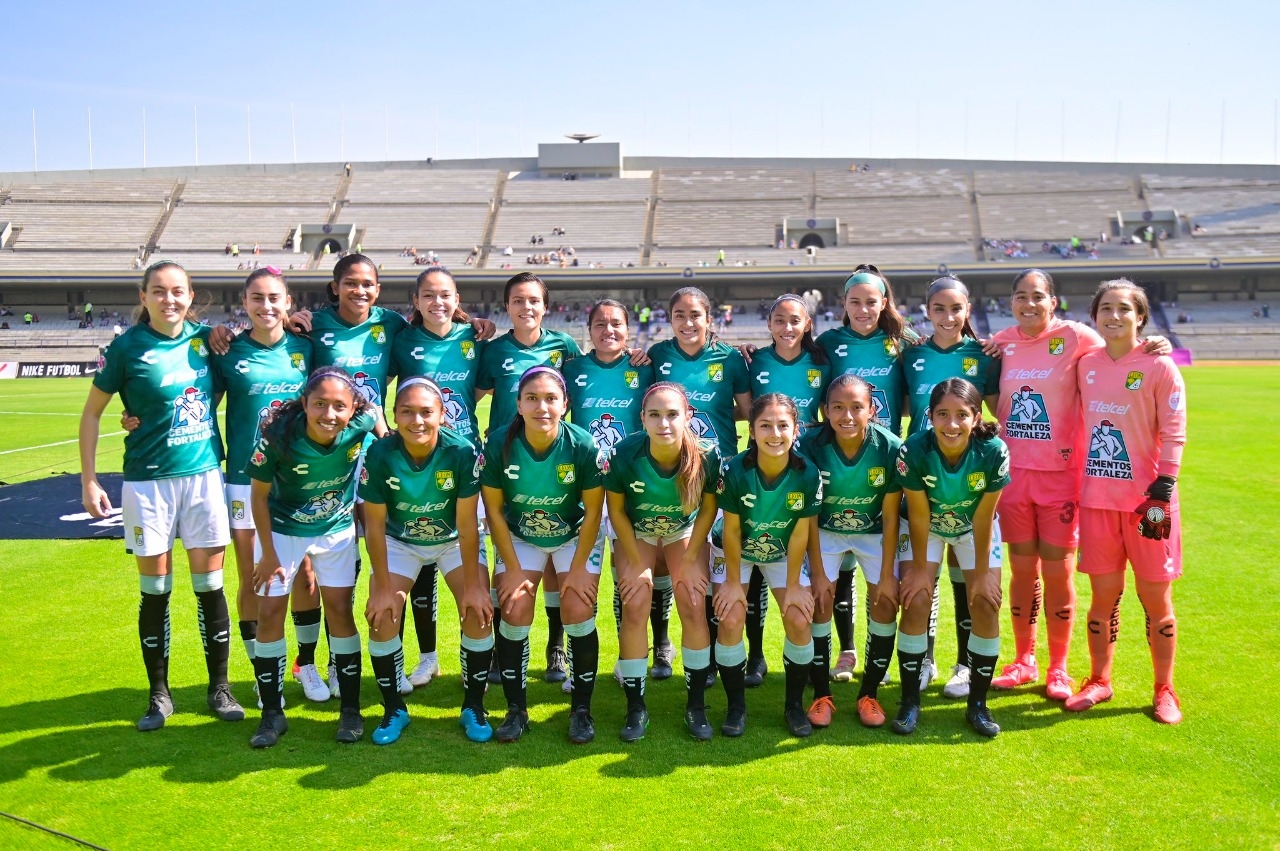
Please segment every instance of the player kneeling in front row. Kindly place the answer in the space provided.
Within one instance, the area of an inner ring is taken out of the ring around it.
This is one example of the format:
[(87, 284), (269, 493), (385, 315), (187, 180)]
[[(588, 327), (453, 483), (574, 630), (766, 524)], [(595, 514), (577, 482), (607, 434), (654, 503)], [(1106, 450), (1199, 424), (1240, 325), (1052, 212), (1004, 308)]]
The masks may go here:
[(810, 625), (815, 608), (805, 561), (809, 537), (820, 506), (821, 488), (818, 468), (793, 450), (799, 431), (799, 411), (793, 399), (778, 393), (768, 393), (753, 400), (749, 414), (750, 447), (725, 464), (717, 487), (719, 508), (724, 512), (719, 536), (713, 528), (712, 552), (715, 614), (720, 621), (715, 654), (729, 703), (721, 732), (730, 738), (744, 733), (747, 715), (745, 697), (746, 647), (742, 639), (747, 609), (746, 596), (753, 564), (761, 570), (780, 606), (786, 638), (784, 645), (785, 698), (784, 717), (792, 736), (811, 736), (813, 729), (802, 703), (815, 652)]
[(304, 558), (310, 555), (329, 622), (331, 648), (336, 658), (341, 704), (337, 741), (351, 744), (363, 737), (363, 719), (360, 712), (361, 649), (352, 610), (357, 548), (354, 521), (356, 469), (365, 441), (378, 420), (348, 374), (339, 367), (321, 367), (312, 372), (300, 397), (278, 408), (265, 423), (262, 437), (246, 469), (252, 481), (251, 503), (257, 534), (254, 586), (260, 598), (258, 636), (254, 664), (264, 711), (260, 725), (250, 744), (256, 748), (272, 747), (288, 729), (281, 702), (287, 651), (284, 638), (284, 618), (293, 581)]
[(1001, 732), (985, 703), (999, 653), (999, 636), (1001, 543), (995, 521), (999, 492), (1009, 483), (1008, 447), (997, 437), (998, 425), (981, 420), (982, 395), (974, 385), (961, 378), (949, 378), (936, 385), (930, 395), (928, 415), (931, 428), (908, 437), (899, 453), (897, 467), (907, 499), (910, 552), (900, 554), (903, 570), (899, 593), (904, 607), (897, 646), (903, 684), (902, 703), (892, 729), (903, 735), (915, 732), (920, 712), (918, 669), (928, 645), (924, 633), (944, 544), (956, 552), (967, 590), (973, 627), (967, 645), (971, 676), (966, 719), (979, 734), (992, 738)]
[(469, 740), (483, 742), (493, 738), (483, 703), (494, 642), (491, 629), (492, 605), (488, 592), (488, 570), (479, 543), (477, 511), (480, 461), (474, 445), (444, 424), (444, 394), (432, 380), (416, 376), (398, 384), (393, 411), (397, 432), (375, 442), (368, 450), (358, 490), (364, 506), (365, 538), (372, 570), (366, 616), (370, 626), (369, 654), (384, 704), (384, 719), (370, 737), (376, 745), (396, 742), (410, 719), (396, 680), (403, 653), (399, 628), (405, 602), (424, 563), (437, 565), (455, 597), (462, 620), (461, 661), (465, 692), (460, 722)]

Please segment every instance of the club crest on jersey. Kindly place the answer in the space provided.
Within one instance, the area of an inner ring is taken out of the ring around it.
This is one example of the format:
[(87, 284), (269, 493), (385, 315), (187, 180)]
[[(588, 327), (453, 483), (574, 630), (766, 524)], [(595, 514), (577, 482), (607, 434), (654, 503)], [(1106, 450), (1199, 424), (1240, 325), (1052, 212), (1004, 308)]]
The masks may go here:
[(1132, 467), (1124, 437), (1120, 429), (1108, 420), (1103, 420), (1091, 429), (1085, 472), (1086, 476), (1101, 478), (1133, 480)]
[(1065, 339), (1061, 337), (1056, 337), (1050, 339), (1048, 346), (1048, 350), (1051, 355), (1061, 355), (1065, 349)]
[(708, 364), (708, 377), (711, 382), (723, 382), (723, 364), (718, 363)]
[(877, 466), (869, 469), (868, 474), (868, 482), (871, 487), (881, 487), (885, 485), (886, 481), (886, 471), (884, 467)]
[(464, 358), (468, 360), (474, 360), (475, 356), (475, 344), (471, 341), (461, 341), (460, 346), (461, 352)]
[(265, 454), (259, 449), (252, 454), (250, 461), (256, 466), (260, 466), (265, 464), (266, 458)]
[(576, 472), (573, 464), (561, 464), (557, 466), (557, 480), (563, 484), (573, 484), (576, 480)]
[(237, 520), (245, 520), (245, 505), (243, 500), (231, 500), (231, 518)]
[(969, 474), (967, 478), (967, 482), (969, 490), (975, 492), (986, 490), (986, 481), (985, 474), (980, 471)]
[(971, 377), (977, 376), (978, 370), (978, 360), (975, 358), (969, 358), (967, 357), (962, 359), (962, 368), (965, 375)]
[(638, 389), (638, 371), (634, 370), (626, 370), (624, 373), (624, 382), (629, 389)]
[(135, 526), (133, 529), (134, 542), (136, 547), (142, 547), (144, 544), (144, 537), (143, 528), (139, 526)]
[(636, 524), (636, 530), (639, 534), (651, 537), (664, 538), (678, 530), (681, 526), (678, 520), (667, 515), (659, 515), (652, 518), (643, 519)]
[(380, 385), (376, 378), (371, 377), (366, 373), (361, 371), (355, 373), (352, 377), (355, 385), (361, 396), (371, 405), (377, 405), (380, 397)]
[(369, 334), (375, 342), (379, 344), (385, 344), (387, 340), (384, 325), (378, 324), (371, 326)]
[(1009, 417), (1005, 425), (1005, 433), (1007, 437), (1017, 439), (1049, 441), (1052, 437), (1051, 426), (1042, 394), (1036, 392), (1029, 385), (1024, 385), (1019, 389), (1013, 392), (1010, 397), (1011, 405)]
[(786, 497), (786, 503), (788, 508), (792, 511), (798, 511), (803, 510), (805, 503), (804, 494), (801, 492), (789, 492)]
[(900, 456), (899, 457), (896, 462), (896, 469), (900, 475), (907, 475), (908, 471), (908, 466), (904, 457)]
[(305, 358), (302, 353), (296, 352), (291, 354), (290, 357), (292, 365), (300, 371), (306, 372)]
[(807, 383), (812, 388), (821, 388), (821, 370), (811, 369), (807, 371)]
[(894, 343), (891, 339), (886, 338), (883, 342), (883, 347), (886, 355), (890, 357), (897, 357), (898, 353)]
[(562, 366), (564, 359), (564, 353), (560, 351), (552, 351), (549, 358), (550, 363), (554, 368), (558, 369)]
[(208, 357), (208, 350), (203, 341), (203, 340), (196, 338), (190, 341), (191, 348), (198, 357)]
[(349, 463), (353, 461), (360, 455), (361, 447), (358, 443), (350, 448), (347, 453), (347, 459)]
[(1125, 381), (1125, 386), (1127, 390), (1135, 391), (1141, 388), (1144, 373), (1138, 371), (1130, 371), (1127, 375)]
[(439, 491), (447, 491), (455, 489), (456, 485), (453, 471), (449, 470), (444, 470), (435, 472), (436, 484)]

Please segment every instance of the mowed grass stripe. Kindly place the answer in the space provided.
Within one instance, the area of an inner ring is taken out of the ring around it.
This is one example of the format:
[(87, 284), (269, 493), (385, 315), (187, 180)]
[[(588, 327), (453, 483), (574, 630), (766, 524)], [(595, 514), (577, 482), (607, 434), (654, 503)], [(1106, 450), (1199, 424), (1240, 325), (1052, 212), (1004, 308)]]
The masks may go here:
[[(294, 682), (286, 685), (291, 731), (272, 752), (252, 752), (246, 744), (254, 723), (221, 724), (203, 712), (204, 673), (190, 584), (182, 555), (173, 598), (173, 682), (180, 709), (166, 730), (145, 737), (131, 729), (146, 700), (136, 636), (136, 570), (118, 542), (0, 542), (0, 683), (0, 807), (112, 848), (153, 846), (155, 833), (214, 848), (250, 847), (265, 829), (287, 831), (289, 844), (300, 848), (400, 844), (650, 847), (669, 844), (791, 848), (802, 843), (962, 848), (976, 845), (1130, 847), (1274, 847), (1280, 840), (1280, 751), (1269, 684), (1280, 681), (1274, 608), (1280, 589), (1269, 531), (1276, 497), (1271, 420), (1280, 369), (1197, 367), (1188, 370), (1191, 437), (1180, 485), (1186, 525), (1186, 576), (1175, 585), (1181, 632), (1178, 678), (1187, 720), (1180, 728), (1163, 728), (1150, 719), (1151, 676), (1141, 609), (1131, 589), (1125, 596), (1115, 673), (1116, 699), (1080, 717), (1067, 714), (1029, 688), (995, 695), (992, 709), (1006, 731), (993, 742), (979, 742), (963, 723), (963, 708), (930, 689), (919, 733), (908, 740), (857, 726), (853, 686), (836, 685), (836, 724), (803, 742), (788, 738), (782, 723), (781, 628), (773, 611), (766, 640), (771, 671), (763, 687), (750, 693), (751, 720), (745, 738), (696, 745), (682, 732), (683, 682), (649, 683), (650, 734), (634, 746), (617, 741), (625, 700), (609, 674), (616, 652), (607, 570), (601, 589), (601, 668), (595, 701), (598, 741), (578, 748), (565, 741), (568, 699), (540, 680), (546, 623), (540, 613), (533, 631), (530, 700), (535, 727), (519, 746), (470, 745), (457, 727), (456, 608), (442, 587), (439, 623), (443, 678), (408, 698), (414, 722), (394, 748), (335, 745), (336, 704), (307, 705)], [(938, 666), (948, 669), (955, 653), (949, 594), (944, 593), (938, 640)], [(252, 700), (250, 666), (233, 638), (231, 679), (242, 702)], [(1083, 613), (1077, 623), (1071, 663), (1077, 677), (1088, 671)], [(367, 663), (362, 697), (370, 730), (381, 713)], [(709, 695), (713, 722), (724, 712), (723, 691)], [(880, 692), (891, 714), (900, 693), (895, 683)], [(504, 700), (495, 686), (486, 703), (500, 718)], [(1082, 607), (1088, 604), (1087, 581), (1077, 577)], [(228, 559), (228, 599), (237, 585)], [(417, 652), (410, 630), (406, 656)]]

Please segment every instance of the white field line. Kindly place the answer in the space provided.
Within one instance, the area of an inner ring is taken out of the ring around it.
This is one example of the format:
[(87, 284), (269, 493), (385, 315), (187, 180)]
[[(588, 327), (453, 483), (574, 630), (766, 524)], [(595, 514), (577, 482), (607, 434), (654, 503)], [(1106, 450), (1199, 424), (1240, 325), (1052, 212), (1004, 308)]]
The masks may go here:
[[(73, 439), (40, 445), (0, 451), (0, 455), (4, 455), (33, 450), (55, 447), (65, 445), (78, 443), (78, 439)], [(100, 435), (100, 437), (112, 437), (127, 434), (124, 430)]]

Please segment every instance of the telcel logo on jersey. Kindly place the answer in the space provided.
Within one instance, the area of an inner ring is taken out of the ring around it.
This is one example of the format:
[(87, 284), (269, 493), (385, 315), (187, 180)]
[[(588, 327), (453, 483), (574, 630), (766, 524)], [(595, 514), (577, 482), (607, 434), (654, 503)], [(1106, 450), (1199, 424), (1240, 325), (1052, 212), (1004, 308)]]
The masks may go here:
[(1122, 432), (1109, 420), (1105, 419), (1091, 429), (1085, 474), (1094, 477), (1101, 478), (1133, 480), (1132, 466)]
[(1004, 380), (1031, 381), (1038, 381), (1048, 379), (1052, 374), (1054, 370), (1053, 368), (1047, 370), (1025, 369), (1011, 368), (1004, 373)]
[(1051, 427), (1042, 394), (1035, 392), (1031, 386), (1024, 385), (1018, 390), (1013, 392), (1010, 397), (1011, 407), (1008, 420), (1005, 424), (1005, 434), (1007, 438), (1046, 441), (1052, 438)]
[(296, 382), (255, 382), (250, 387), (247, 395), (284, 395), (293, 396), (299, 393), (302, 386), (302, 381)]
[(437, 489), (441, 491), (447, 491), (455, 489), (456, 486), (454, 473), (450, 470), (436, 471), (435, 477)]
[(333, 365), (349, 369), (376, 365), (380, 363), (383, 355), (379, 354), (378, 355), (360, 356), (349, 356), (336, 358)]

